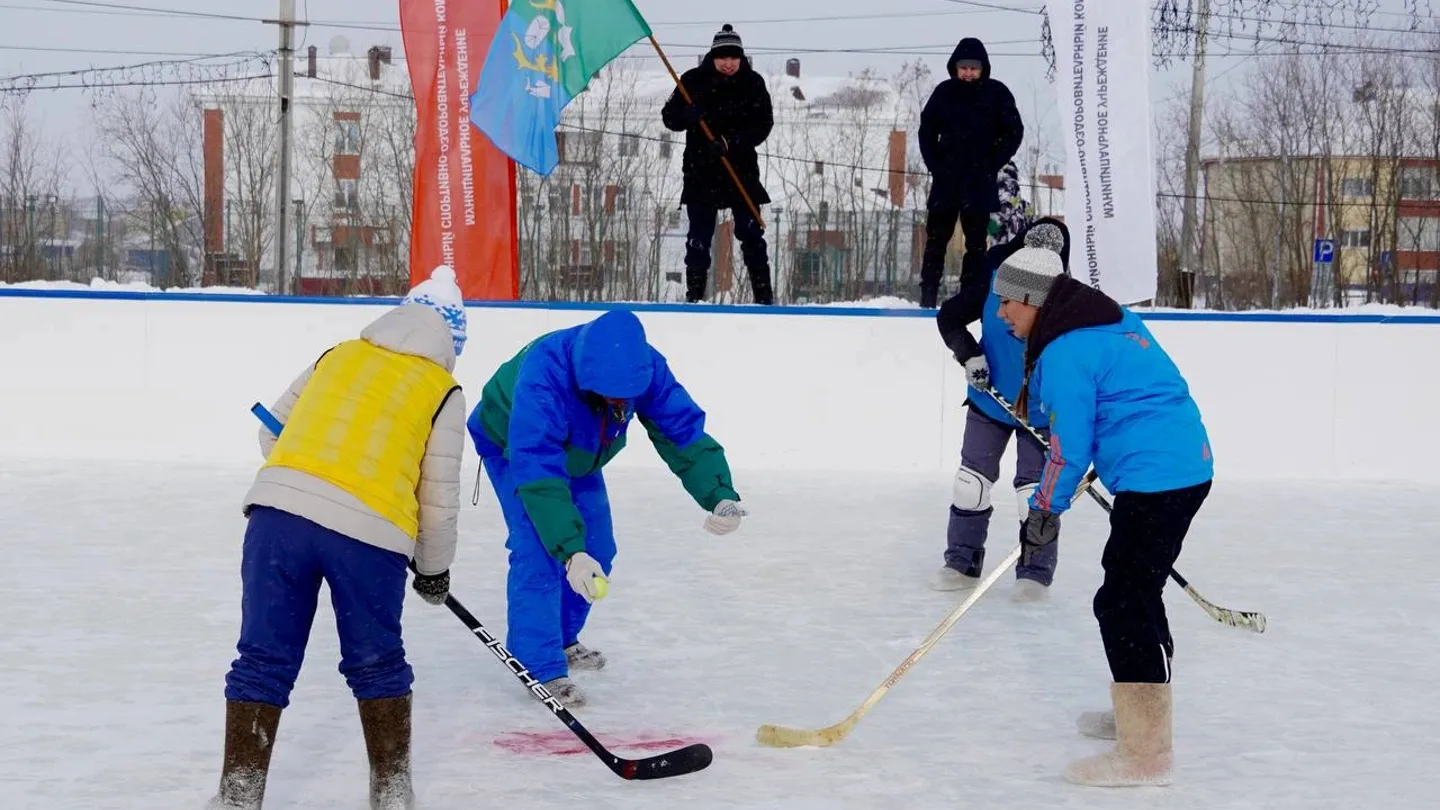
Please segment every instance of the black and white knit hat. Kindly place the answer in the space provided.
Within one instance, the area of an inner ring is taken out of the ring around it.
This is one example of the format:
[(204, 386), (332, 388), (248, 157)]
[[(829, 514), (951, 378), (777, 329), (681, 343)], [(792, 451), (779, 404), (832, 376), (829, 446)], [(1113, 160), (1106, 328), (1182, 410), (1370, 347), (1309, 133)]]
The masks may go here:
[(709, 55), (711, 58), (730, 57), (742, 58), (744, 54), (743, 45), (740, 35), (734, 31), (733, 26), (727, 23), (723, 25), (721, 30), (714, 35)]
[(1001, 298), (1039, 307), (1043, 306), (1056, 279), (1064, 274), (1062, 261), (1057, 253), (1039, 247), (1024, 247), (1014, 253), (1001, 264), (993, 283), (993, 291)]

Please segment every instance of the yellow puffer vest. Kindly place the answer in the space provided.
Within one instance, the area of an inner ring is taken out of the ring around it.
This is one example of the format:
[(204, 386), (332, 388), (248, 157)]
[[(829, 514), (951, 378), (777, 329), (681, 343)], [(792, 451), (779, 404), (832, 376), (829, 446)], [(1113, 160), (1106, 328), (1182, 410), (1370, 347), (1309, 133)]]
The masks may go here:
[(419, 504), (416, 492), (426, 446), (434, 418), (452, 391), (460, 387), (448, 371), (429, 359), (393, 352), (359, 339), (343, 342), (322, 356), (295, 404), (265, 466), (279, 466), (307, 472), (350, 493), (414, 539), (417, 533)]

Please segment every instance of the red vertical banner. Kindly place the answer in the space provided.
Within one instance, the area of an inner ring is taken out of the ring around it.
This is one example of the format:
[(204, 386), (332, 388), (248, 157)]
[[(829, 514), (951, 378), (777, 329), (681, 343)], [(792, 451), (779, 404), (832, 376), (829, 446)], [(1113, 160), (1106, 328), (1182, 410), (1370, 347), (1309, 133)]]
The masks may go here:
[(475, 300), (515, 300), (519, 294), (515, 168), (513, 162), (495, 147), (470, 121), (470, 98), (475, 91), (492, 38), (508, 6), (507, 0), (399, 0), (403, 38), (418, 118), (417, 126), (410, 262), (411, 284), (424, 280), (436, 265), (447, 264), (454, 268), (464, 298)]

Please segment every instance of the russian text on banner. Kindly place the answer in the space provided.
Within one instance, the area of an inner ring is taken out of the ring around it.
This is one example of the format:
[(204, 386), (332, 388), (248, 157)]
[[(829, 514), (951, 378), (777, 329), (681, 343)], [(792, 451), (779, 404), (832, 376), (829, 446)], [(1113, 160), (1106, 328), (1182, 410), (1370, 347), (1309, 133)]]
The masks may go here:
[(519, 295), (516, 196), (514, 166), (506, 155), (476, 133), (470, 120), (470, 101), (483, 67), (484, 48), (492, 39), (505, 12), (506, 0), (400, 0), (402, 32), (417, 113), (410, 263), (411, 286), (427, 278), (435, 266), (448, 263), (455, 271), (463, 296), (470, 300), (515, 300)]
[(1062, 135), (1067, 147), (1065, 218), (1072, 236), (1071, 275), (1126, 305), (1153, 299), (1157, 290), (1156, 203), (1149, 82), (1151, 38), (1148, 0), (1068, 0), (1052, 7), (1057, 64), (1056, 85)]

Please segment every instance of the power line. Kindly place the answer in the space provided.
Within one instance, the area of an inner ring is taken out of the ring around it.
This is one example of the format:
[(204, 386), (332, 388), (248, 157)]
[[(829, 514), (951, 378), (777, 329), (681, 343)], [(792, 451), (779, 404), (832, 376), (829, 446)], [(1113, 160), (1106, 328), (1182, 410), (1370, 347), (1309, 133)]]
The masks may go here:
[(0, 45), (0, 51), (75, 53), (106, 55), (194, 57), (199, 58), (215, 58), (239, 55), (235, 53), (225, 54), (210, 54), (197, 52), (106, 49), (16, 45)]
[(37, 90), (83, 89), (88, 90), (115, 88), (210, 85), (219, 83), (240, 82), (273, 78), (275, 74), (258, 74), (244, 76), (185, 79), (108, 82), (87, 82), (68, 84), (58, 84), (32, 88), (0, 87), (0, 95), (9, 94), (21, 94)]
[(140, 12), (147, 12), (168, 15), (223, 20), (250, 22), (262, 22), (261, 18), (249, 17), (211, 12), (200, 12), (169, 8), (162, 8), (105, 2), (97, 0), (42, 0), (40, 1), (61, 5)]
[[(86, 74), (112, 73), (190, 65), (209, 59), (235, 57), (247, 57), (230, 63), (220, 65), (198, 66), (219, 70), (242, 67), (258, 60), (265, 64), (271, 52), (254, 52), (246, 51), (223, 54), (202, 54), (179, 59), (158, 60), (122, 65), (103, 67), (90, 67), (67, 70), (15, 75), (0, 77), (0, 81), (15, 82), (49, 78), (78, 76)], [(49, 89), (42, 87), (35, 87), (30, 89)]]

